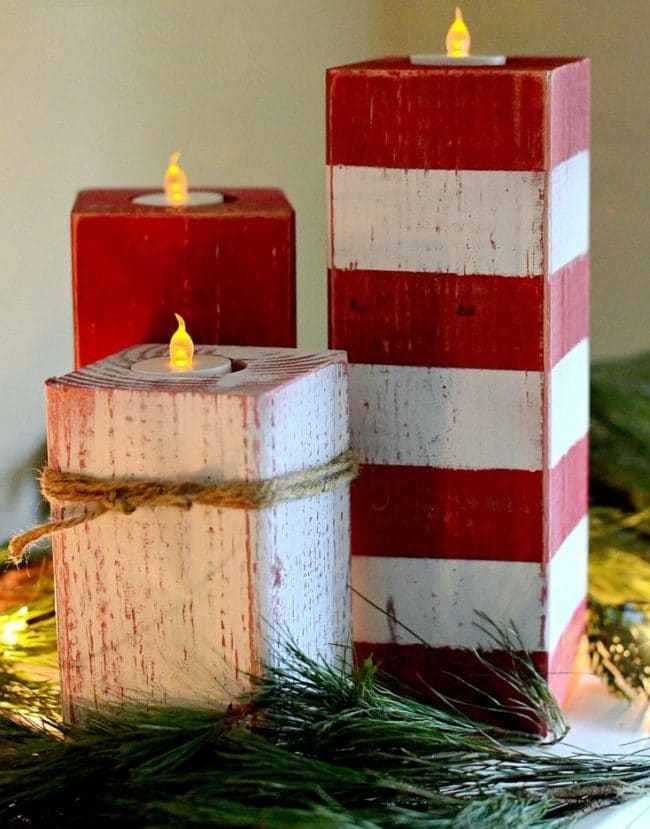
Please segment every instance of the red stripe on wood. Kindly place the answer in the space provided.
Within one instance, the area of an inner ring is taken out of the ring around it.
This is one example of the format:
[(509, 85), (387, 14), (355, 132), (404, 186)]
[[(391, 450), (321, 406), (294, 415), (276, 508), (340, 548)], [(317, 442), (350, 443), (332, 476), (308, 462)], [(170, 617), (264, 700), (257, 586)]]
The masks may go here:
[(402, 365), (537, 371), (543, 370), (543, 281), (541, 277), (508, 278), (490, 276), (330, 269), (330, 305), (329, 332), (331, 348), (346, 348), (350, 362)]
[(550, 350), (551, 366), (555, 364), (580, 341), (589, 335), (589, 286), (590, 256), (587, 254), (574, 260), (552, 275), (550, 286)]
[(225, 205), (190, 208), (155, 208), (132, 204), (131, 197), (151, 191), (135, 190), (113, 190), (80, 192), (72, 214), (72, 244), (76, 366), (85, 365), (138, 343), (167, 342), (175, 326), (174, 311), (183, 315), (195, 343), (233, 342), (241, 345), (292, 346), (296, 345), (294, 212), (282, 193), (276, 190), (221, 190), (227, 198)]
[(549, 474), (549, 501), (547, 511), (549, 523), (549, 548), (551, 556), (556, 552), (569, 533), (588, 510), (588, 435), (573, 445)]
[[(556, 164), (588, 146), (588, 130), (583, 123), (589, 111), (582, 100), (579, 105), (563, 98), (589, 83), (588, 62), (573, 59), (527, 58), (510, 58), (503, 67), (414, 67), (407, 58), (391, 58), (330, 69), (327, 74), (328, 106), (328, 164), (403, 168), (489, 170), (545, 170), (551, 160)], [(549, 79), (568, 65), (569, 69), (553, 87), (554, 95), (550, 97)], [(571, 128), (561, 127), (561, 118), (570, 114)], [(549, 137), (559, 144), (550, 154), (547, 148)], [(550, 107), (553, 133), (549, 136), (547, 116)]]
[(542, 473), (519, 470), (462, 470), (404, 466), (364, 465), (351, 490), (352, 508), (352, 553), (357, 555), (542, 562), (544, 555)]
[(550, 121), (550, 133), (548, 169), (552, 168), (581, 150), (588, 148), (590, 144), (590, 115), (591, 77), (589, 58), (568, 63), (554, 70), (551, 76), (549, 117)]
[(580, 675), (575, 669), (576, 658), (579, 650), (580, 641), (586, 629), (587, 605), (586, 599), (578, 605), (571, 619), (550, 657), (548, 673), (548, 681), (552, 691), (558, 701), (562, 706), (567, 701), (576, 682)]
[[(407, 693), (439, 707), (442, 701), (432, 689), (459, 703), (462, 710), (475, 719), (512, 729), (535, 733), (544, 732), (541, 722), (521, 716), (515, 705), (524, 701), (509, 684), (500, 679), (488, 665), (492, 665), (501, 670), (513, 670), (513, 655), (505, 651), (496, 650), (482, 653), (487, 665), (470, 649), (432, 648), (422, 644), (415, 645), (381, 644), (355, 641), (355, 659), (358, 665), (371, 656), (380, 665), (382, 672), (388, 675), (388, 681), (403, 693)], [(546, 678), (548, 674), (548, 655), (542, 651), (529, 654), (537, 671)], [(494, 711), (494, 698), (502, 700), (502, 704), (498, 711)]]

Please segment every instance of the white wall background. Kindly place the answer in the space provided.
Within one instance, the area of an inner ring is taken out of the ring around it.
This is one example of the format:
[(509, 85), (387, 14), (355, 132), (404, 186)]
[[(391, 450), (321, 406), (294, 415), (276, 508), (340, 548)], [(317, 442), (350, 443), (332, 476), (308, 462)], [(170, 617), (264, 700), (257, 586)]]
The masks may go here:
[[(38, 498), (30, 479), (44, 435), (43, 378), (70, 370), (72, 355), (69, 237), (69, 213), (76, 191), (84, 187), (158, 185), (169, 151), (179, 148), (191, 182), (196, 184), (282, 186), (296, 208), (298, 216), (299, 339), (302, 347), (326, 345), (324, 118), (324, 68), (380, 55), (439, 50), (454, 4), (440, 0), (35, 0), (0, 0), (0, 281), (2, 304), (0, 333), (0, 541), (33, 521)], [(648, 143), (650, 108), (648, 104), (650, 8), (649, 0), (466, 0), (463, 11), (474, 35), (475, 51), (517, 54), (591, 54), (594, 60), (593, 189), (593, 349), (596, 357), (650, 348), (650, 328), (646, 323), (648, 300)]]

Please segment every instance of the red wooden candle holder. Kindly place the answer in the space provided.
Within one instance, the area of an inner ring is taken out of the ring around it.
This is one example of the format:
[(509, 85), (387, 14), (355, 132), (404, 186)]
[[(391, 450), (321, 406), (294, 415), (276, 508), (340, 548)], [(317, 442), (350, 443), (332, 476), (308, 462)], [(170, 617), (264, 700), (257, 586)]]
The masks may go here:
[(122, 349), (145, 342), (166, 342), (174, 325), (174, 311), (183, 315), (196, 343), (230, 342), (245, 345), (293, 347), (296, 343), (295, 248), (294, 210), (281, 191), (269, 189), (225, 189), (218, 190), (225, 196), (224, 204), (189, 207), (154, 207), (133, 203), (134, 197), (157, 191), (137, 189), (88, 190), (80, 192), (72, 210), (72, 250), (75, 350), (75, 366), (83, 366)]
[[(353, 630), (361, 657), (371, 651), (399, 676), (440, 686), (446, 668), (469, 673), (475, 645), (498, 650), (474, 624), (474, 610), (486, 611), (496, 622), (516, 622), (524, 643), (560, 698), (565, 694), (585, 612), (587, 531), (589, 62), (581, 59), (515, 58), (497, 67), (425, 67), (399, 57), (329, 69), (327, 110), (330, 229), (330, 345), (347, 350), (351, 364), (351, 429), (363, 466), (352, 495), (353, 587), (386, 610), (385, 617), (357, 598)], [(426, 649), (399, 621), (434, 646)]]

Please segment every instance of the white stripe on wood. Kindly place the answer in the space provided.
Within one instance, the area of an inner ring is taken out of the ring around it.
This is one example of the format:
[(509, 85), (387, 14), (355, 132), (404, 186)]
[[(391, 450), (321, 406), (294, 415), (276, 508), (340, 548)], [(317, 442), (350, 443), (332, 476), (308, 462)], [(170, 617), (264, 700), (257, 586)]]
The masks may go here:
[(396, 169), (372, 167), (334, 166), (329, 177), (330, 187), (332, 260), (335, 267), (342, 269), (397, 270), (420, 272), (517, 276), (540, 275), (543, 271), (543, 238), (545, 173), (541, 172)]
[[(468, 648), (480, 646), (494, 649), (494, 643), (476, 627), (475, 609), (486, 613), (494, 622), (507, 625), (512, 619), (516, 624), (526, 649), (537, 650), (542, 647), (544, 581), (541, 565), (532, 563), (384, 557), (352, 556), (352, 584), (355, 590), (392, 615), (433, 647), (449, 647)], [(371, 606), (357, 595), (353, 595), (353, 636), (356, 641), (379, 643), (416, 644), (419, 640), (392, 619)]]
[(589, 340), (585, 338), (581, 341), (559, 360), (552, 369), (550, 385), (550, 439), (549, 462), (551, 467), (555, 467), (569, 449), (586, 435), (589, 429)]
[(351, 441), (363, 463), (405, 465), (465, 469), (486, 469), (497, 468), (539, 470), (542, 464), (542, 374), (537, 372), (352, 364), (350, 368), (350, 397)]
[(548, 273), (552, 274), (575, 258), (584, 254), (589, 250), (589, 201), (590, 179), (590, 152), (586, 150), (577, 154), (555, 167), (550, 174), (550, 183), (548, 249), (549, 264)]
[(588, 516), (584, 515), (579, 521), (554, 554), (549, 565), (548, 612), (546, 623), (547, 652), (554, 650), (567, 627), (576, 609), (584, 600), (587, 593), (587, 570), (589, 533)]
[(333, 166), (327, 179), (330, 190), (330, 263), (341, 269), (396, 270), (438, 273), (491, 274), (497, 276), (519, 276), (540, 275), (544, 270), (543, 225), (547, 223), (548, 273), (552, 273), (589, 250), (589, 217), (590, 153), (585, 149), (561, 163), (549, 173), (520, 171), (429, 170), (347, 166)]

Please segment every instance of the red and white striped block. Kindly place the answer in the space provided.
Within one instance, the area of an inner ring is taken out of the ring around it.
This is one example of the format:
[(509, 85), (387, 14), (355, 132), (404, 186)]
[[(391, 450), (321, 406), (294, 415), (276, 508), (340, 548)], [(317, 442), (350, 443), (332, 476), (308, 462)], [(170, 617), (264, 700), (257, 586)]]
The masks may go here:
[[(53, 537), (60, 667), (65, 717), (76, 721), (85, 709), (132, 700), (169, 704), (229, 702), (248, 686), (249, 676), (282, 656), (278, 646), (289, 636), (311, 656), (335, 661), (350, 638), (349, 573), (349, 487), (344, 485), (334, 491), (253, 511), (195, 505), (188, 512), (174, 507), (142, 507), (130, 515), (112, 512)], [(222, 377), (167, 379), (131, 371), (136, 361), (165, 355), (166, 346), (139, 346), (47, 382), (49, 464), (55, 469), (109, 478), (215, 481), (265, 479), (327, 463), (349, 447), (347, 365), (342, 352), (308, 354), (286, 349), (198, 346), (197, 353), (228, 356), (238, 370)]]
[[(385, 59), (329, 70), (327, 107), (330, 256), (330, 345), (347, 349), (351, 365), (351, 438), (364, 466), (352, 492), (353, 587), (387, 611), (386, 617), (358, 598), (354, 605), (354, 637), (361, 655), (372, 652), (397, 674), (439, 685), (441, 665), (468, 669), (470, 647), (491, 645), (473, 623), (477, 609), (497, 622), (515, 621), (525, 645), (559, 697), (564, 696), (585, 613), (587, 537), (589, 190), (589, 62), (581, 59), (514, 58), (503, 67), (421, 67), (402, 59)], [(393, 616), (434, 646), (431, 652), (392, 620)]]

